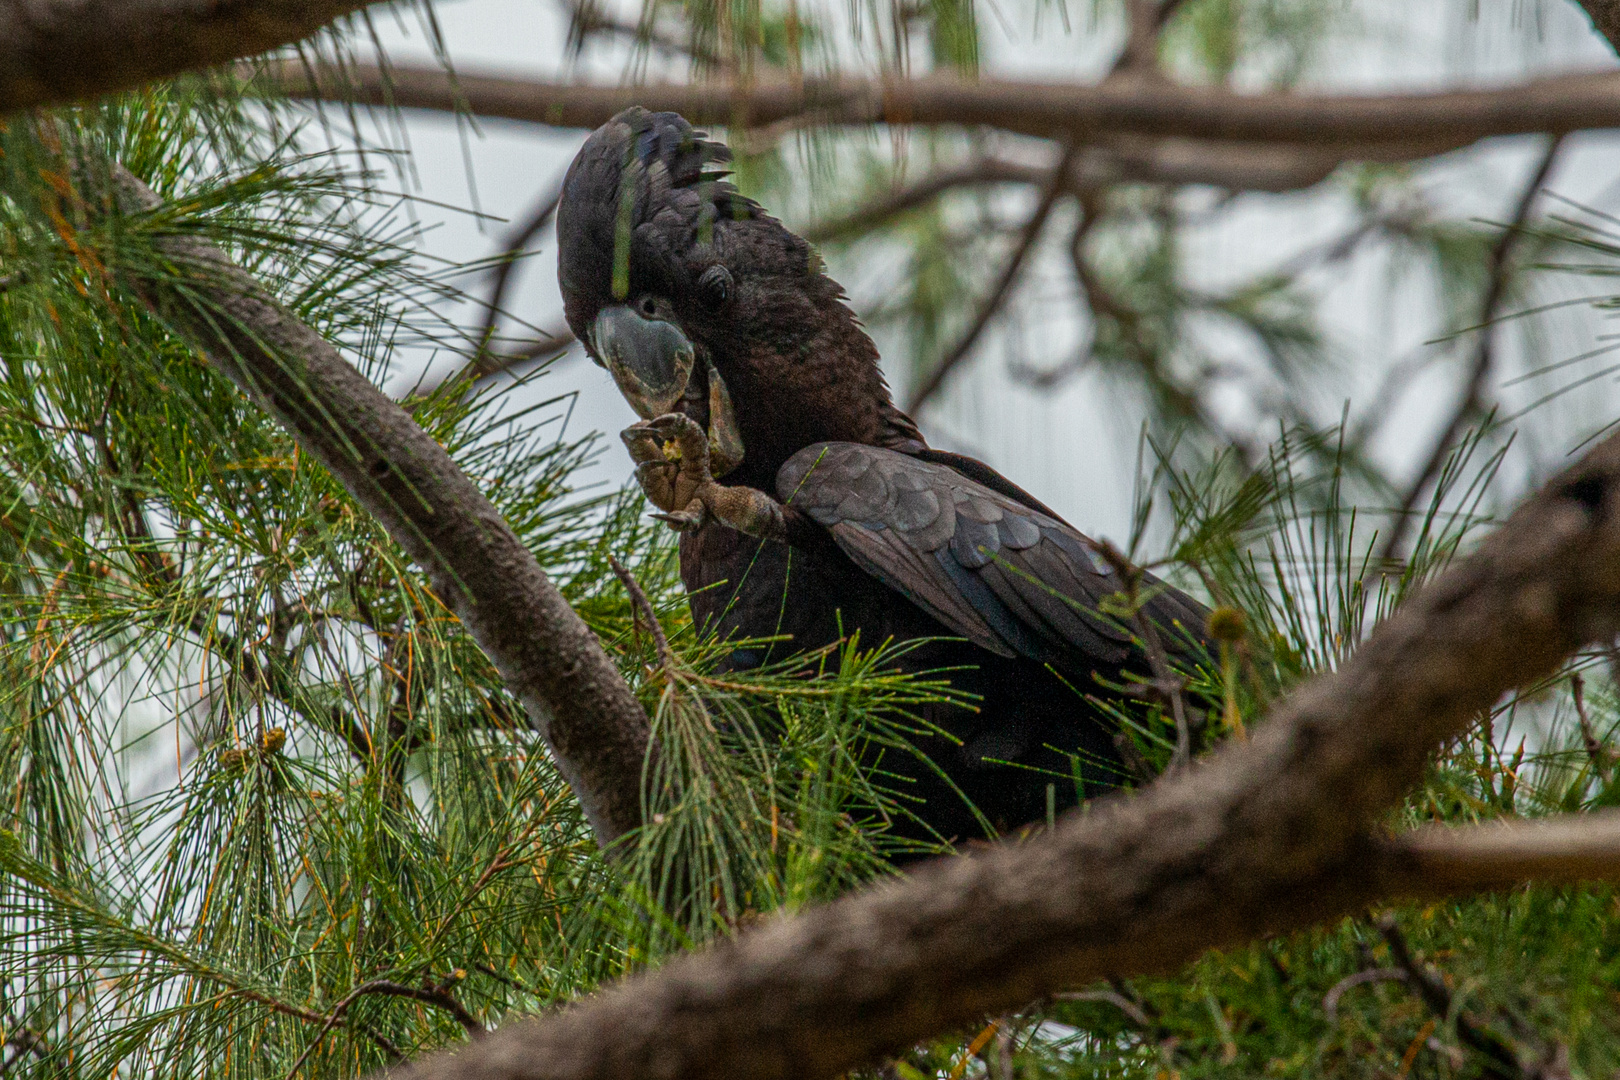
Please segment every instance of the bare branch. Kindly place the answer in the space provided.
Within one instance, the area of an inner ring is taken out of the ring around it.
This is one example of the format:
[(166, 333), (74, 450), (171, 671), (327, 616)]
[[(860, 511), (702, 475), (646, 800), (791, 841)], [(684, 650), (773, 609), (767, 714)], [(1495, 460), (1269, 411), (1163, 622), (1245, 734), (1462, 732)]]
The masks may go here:
[[(445, 1010), (466, 1030), (470, 1038), (482, 1038), (488, 1032), (448, 991), (447, 985), (416, 988), (388, 980), (379, 979), (365, 982), (354, 988), (331, 1008), (322, 1022), (319, 1030), (285, 1075), (290, 1079), (294, 1076), (332, 1028), (342, 1021), (353, 1002), (363, 996), (371, 995), (407, 997)], [(457, 980), (453, 975), (447, 983)], [(396, 1060), (400, 1055), (395, 1051)]]
[(1354, 987), (1380, 981), (1406, 981), (1407, 972), (1399, 968), (1373, 968), (1351, 974), (1334, 985), (1323, 998), (1323, 1007), (1326, 1018), (1330, 1026), (1337, 1024), (1338, 1016), (1337, 1012), (1338, 1004), (1346, 992)]
[(720, 59), (707, 50), (695, 47), (690, 43), (662, 31), (650, 21), (655, 8), (642, 23), (624, 21), (604, 11), (595, 0), (563, 0), (563, 6), (570, 14), (569, 45), (577, 53), (583, 46), (587, 38), (595, 34), (613, 35), (669, 53), (689, 57), (710, 65), (720, 65)]
[(1571, 687), (1573, 702), (1576, 709), (1584, 747), (1594, 773), (1606, 783), (1611, 779), (1613, 763), (1609, 752), (1597, 735), (1585, 703), (1584, 694), (1584, 680), (1579, 671), (1571, 674)]
[(454, 974), (442, 984), (419, 987), (414, 987), (387, 980), (374, 980), (364, 984), (351, 993), (346, 1002), (364, 994), (373, 994), (409, 998), (445, 1011), (473, 1038), (482, 1038), (488, 1033), (482, 1024), (449, 993), (448, 986), (458, 981), (458, 975)]
[(1123, 49), (1113, 65), (1111, 77), (1127, 76), (1136, 77), (1163, 78), (1158, 63), (1162, 30), (1182, 4), (1183, 0), (1126, 0), (1127, 38)]
[(184, 0), (31, 0), (0, 5), (0, 113), (82, 100), (250, 56), (301, 41), (338, 18), (367, 6), (356, 0)]
[(1415, 990), (1438, 1022), (1454, 1020), (1459, 1040), (1485, 1057), (1482, 1073), (1496, 1080), (1530, 1080), (1521, 1067), (1514, 1050), (1467, 1013), (1453, 1014), (1453, 995), (1442, 976), (1416, 961), (1393, 915), (1385, 916), (1377, 921), (1377, 929), (1385, 939), (1397, 967), (1404, 973), (1406, 982)]
[(1125, 44), (1113, 67), (1113, 76), (1128, 74), (1138, 77), (1162, 76), (1158, 70), (1161, 21), (1159, 0), (1126, 0), (1127, 35)]
[[(1115, 139), (1112, 145), (1090, 146), (1077, 153), (1070, 172), (1069, 185), (1075, 190), (1099, 188), (1123, 182), (1203, 184), (1237, 190), (1281, 192), (1309, 187), (1323, 180), (1346, 159), (1335, 153), (1285, 147), (1233, 144), (1216, 145), (1183, 139)], [(902, 213), (921, 207), (953, 189), (1006, 183), (1038, 185), (1050, 177), (1052, 167), (991, 157), (934, 172), (903, 188), (884, 194), (844, 215), (812, 225), (802, 233), (815, 244), (853, 236), (879, 226)], [(1422, 148), (1414, 148), (1416, 156), (1423, 156)]]
[(290, 95), (444, 111), (466, 109), (476, 114), (564, 127), (595, 128), (630, 104), (679, 112), (695, 123), (745, 127), (770, 124), (815, 112), (817, 121), (830, 125), (910, 124), (988, 127), (1043, 138), (1069, 137), (1079, 144), (1108, 144), (1121, 137), (1181, 138), (1209, 144), (1261, 144), (1307, 148), (1349, 159), (1404, 160), (1459, 148), (1491, 136), (1620, 126), (1620, 73), (1555, 76), (1494, 89), (1375, 95), (1243, 94), (1222, 90), (1125, 80), (1089, 85), (986, 79), (970, 81), (947, 75), (891, 81), (855, 79), (609, 86), (466, 72), (451, 77), (437, 67), (346, 65), (342, 73), (318, 72), (315, 86), (301, 63), (283, 62), (262, 68), (263, 85)]
[(1069, 190), (1067, 180), (1076, 149), (1071, 145), (1066, 147), (1056, 167), (1050, 170), (1037, 207), (1023, 227), (1014, 249), (998, 278), (963, 335), (913, 392), (907, 410), (915, 413), (938, 390), (955, 367), (966, 358), (1004, 302), (1060, 197)]
[(1376, 823), (1422, 775), (1429, 755), (1510, 689), (1548, 676), (1576, 649), (1620, 632), (1620, 437), (1615, 435), (1549, 483), (1470, 556), (1415, 593), (1339, 667), (1295, 689), (1243, 743), (1228, 743), (1200, 765), (1127, 798), (1104, 799), (1033, 838), (929, 865), (829, 905), (769, 921), (702, 954), (684, 956), (543, 1018), (516, 1024), (454, 1054), (422, 1058), (397, 1074), (415, 1080), (529, 1080), (596, 1077), (830, 1078), (942, 1031), (956, 1029), (1101, 976), (1170, 969), (1209, 949), (1339, 917), (1391, 896), (1429, 898), (1509, 884), (1518, 875), (1620, 877), (1615, 816), (1418, 834), (1392, 842), (1375, 834)]
[(1526, 881), (1565, 883), (1614, 878), (1620, 871), (1620, 810), (1605, 810), (1585, 814), (1530, 821), (1519, 820), (1466, 827), (1434, 827), (1418, 830), (1401, 838), (1398, 849), (1411, 863), (1408, 874), (1430, 883), (1437, 892), (1484, 891), (1508, 887)]
[(560, 202), (560, 184), (552, 192), (542, 198), (519, 227), (510, 232), (504, 243), (482, 324), (476, 337), (473, 357), (452, 373), (436, 382), (415, 385), (405, 399), (409, 403), (423, 399), (449, 384), (470, 384), (549, 352), (562, 352), (573, 340), (573, 334), (565, 324), (555, 329), (538, 331), (539, 337), (516, 351), (496, 351), (492, 348), (512, 274), (528, 245), (551, 221)]
[(814, 243), (822, 243), (869, 231), (908, 211), (924, 206), (945, 193), (958, 188), (1006, 183), (1038, 183), (1051, 176), (1051, 169), (994, 158), (985, 158), (966, 165), (938, 170), (906, 187), (884, 194), (842, 216), (822, 221), (802, 230), (804, 237)]
[(477, 351), (474, 361), (462, 371), (477, 370), (490, 361), (490, 350), (513, 271), (530, 242), (550, 223), (560, 202), (562, 191), (559, 183), (541, 199), (521, 225), (510, 233), (503, 246), (503, 251), (486, 306), (485, 320), (476, 339)]
[(674, 655), (656, 612), (646, 594), (631, 572), (619, 562), (617, 558), (610, 555), (609, 562), (612, 570), (625, 589), (632, 603), (636, 625), (645, 620), (648, 625), (648, 631), (654, 642), (656, 654), (667, 677), (673, 675), (677, 669)]
[(1397, 554), (1410, 528), (1414, 510), (1421, 494), (1439, 474), (1466, 425), (1483, 410), (1487, 385), (1494, 365), (1495, 326), (1511, 274), (1510, 256), (1514, 242), (1527, 224), (1531, 210), (1550, 173), (1563, 140), (1562, 133), (1552, 138), (1536, 170), (1523, 192), (1510, 222), (1492, 246), (1486, 265), (1488, 284), (1481, 306), (1478, 330), (1479, 339), (1462, 397), (1416, 478), (1408, 488), (1392, 520), (1389, 534), (1382, 547), (1377, 563), (1386, 567)]
[(413, 386), (403, 399), (408, 410), (422, 399), (432, 394), (453, 381), (468, 384), (474, 383), (547, 355), (557, 356), (565, 352), (576, 339), (565, 322), (555, 326), (535, 331), (536, 336), (515, 350), (501, 353), (483, 352), (439, 380), (429, 382), (425, 380)]
[[(435, 594), (455, 613), (522, 701), (604, 846), (640, 824), (640, 782), (649, 740), (645, 714), (603, 649), (492, 505), (433, 438), (343, 359), (330, 344), (275, 303), (256, 281), (205, 239), (172, 233), (153, 242), (187, 280), (185, 294), (137, 280), (130, 282), (254, 401), (277, 418), (426, 571)], [(140, 180), (115, 165), (111, 183), (125, 212), (155, 209), (160, 201)]]
[(1148, 1029), (1153, 1026), (1152, 1022), (1140, 1006), (1115, 990), (1096, 990), (1098, 991), (1065, 992), (1054, 995), (1055, 1000), (1101, 1002), (1113, 1005), (1121, 1011), (1140, 1028)]

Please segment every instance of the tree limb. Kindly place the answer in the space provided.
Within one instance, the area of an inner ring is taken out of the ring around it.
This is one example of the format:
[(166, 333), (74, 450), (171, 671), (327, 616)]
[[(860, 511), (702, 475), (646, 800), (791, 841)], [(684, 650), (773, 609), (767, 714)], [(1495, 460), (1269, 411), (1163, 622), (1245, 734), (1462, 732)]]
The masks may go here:
[(1083, 85), (992, 79), (970, 81), (947, 75), (888, 81), (857, 79), (606, 86), (461, 71), (452, 78), (436, 66), (347, 64), (341, 74), (320, 70), (313, 85), (304, 64), (284, 60), (245, 72), (267, 88), (293, 96), (446, 111), (465, 109), (478, 115), (575, 128), (595, 128), (629, 105), (680, 112), (694, 123), (743, 127), (769, 124), (813, 113), (825, 125), (913, 124), (987, 127), (1044, 138), (1068, 137), (1080, 144), (1107, 144), (1122, 137), (1183, 138), (1203, 143), (1285, 145), (1335, 154), (1341, 159), (1402, 160), (1447, 152), (1491, 136), (1620, 127), (1620, 74), (1604, 73), (1554, 76), (1493, 89), (1375, 95), (1241, 94), (1225, 90), (1125, 80)]
[[(1184, 139), (1118, 139), (1108, 145), (1089, 146), (1075, 155), (1068, 182), (1072, 189), (1093, 189), (1123, 182), (1208, 185), (1236, 190), (1282, 192), (1314, 186), (1346, 160), (1340, 154), (1307, 149), (1237, 144), (1215, 145)], [(989, 156), (962, 165), (945, 167), (902, 188), (888, 192), (840, 216), (810, 225), (802, 234), (814, 244), (856, 236), (957, 188), (1007, 184), (1039, 185), (1051, 176), (1051, 167)], [(1414, 147), (1414, 156), (1424, 156), (1424, 147)]]
[(1429, 755), (1510, 689), (1549, 675), (1576, 649), (1620, 633), (1620, 435), (1604, 442), (1530, 499), (1474, 553), (1413, 594), (1338, 670), (1308, 681), (1279, 703), (1246, 743), (1229, 743), (1200, 765), (1128, 797), (1104, 799), (1038, 837), (923, 866), (907, 877), (794, 916), (778, 918), (701, 954), (684, 956), (548, 1016), (508, 1027), (458, 1054), (425, 1057), (396, 1074), (403, 1080), (527, 1080), (598, 1077), (828, 1078), (920, 1040), (1099, 977), (1175, 968), (1207, 949), (1333, 919), (1393, 896), (1429, 898), (1506, 885), (1531, 875), (1557, 879), (1620, 876), (1620, 830), (1613, 815), (1381, 839), (1375, 825), (1422, 776)]
[[(649, 741), (646, 715), (605, 652), (489, 501), (432, 437), (342, 358), (320, 335), (281, 308), (256, 281), (206, 239), (174, 233), (154, 240), (158, 253), (171, 261), (184, 290), (138, 280), (131, 283), (253, 401), (276, 417), (303, 447), (325, 466), (427, 574), (437, 596), (455, 613), (524, 704), (604, 846), (639, 825), (640, 780)], [(157, 196), (122, 166), (113, 166), (113, 192), (126, 213), (160, 207)]]
[(1603, 811), (1539, 820), (1520, 820), (1465, 827), (1428, 827), (1407, 835), (1398, 840), (1398, 849), (1411, 864), (1407, 872), (1441, 892), (1485, 891), (1510, 887), (1526, 880), (1561, 884), (1600, 879), (1613, 879), (1620, 874), (1620, 810)]
[(254, 55), (303, 40), (336, 19), (368, 5), (360, 0), (18, 0), (0, 3), (0, 113), (83, 100)]

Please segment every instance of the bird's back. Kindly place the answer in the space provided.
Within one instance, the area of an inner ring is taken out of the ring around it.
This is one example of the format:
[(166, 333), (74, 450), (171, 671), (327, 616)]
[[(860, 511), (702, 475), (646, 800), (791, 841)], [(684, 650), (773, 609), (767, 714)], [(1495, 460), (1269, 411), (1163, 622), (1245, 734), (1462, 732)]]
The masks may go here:
[[(799, 546), (757, 540), (713, 523), (681, 540), (681, 566), (696, 621), (726, 640), (744, 642), (724, 663), (731, 669), (751, 668), (795, 652), (830, 646), (858, 632), (861, 648), (930, 638), (899, 655), (896, 666), (905, 672), (946, 671), (954, 689), (977, 700), (977, 707), (939, 704), (924, 710), (920, 719), (937, 730), (932, 735), (914, 730), (908, 740), (927, 760), (888, 748), (872, 772), (918, 820), (894, 824), (896, 835), (922, 840), (934, 837), (958, 841), (985, 837), (985, 823), (1000, 832), (1042, 819), (1119, 785), (1123, 773), (1113, 725), (1088, 696), (1113, 696), (1097, 678), (1112, 682), (1152, 675), (1146, 657), (1131, 645), (1101, 655), (1074, 648), (1058, 649), (1045, 656), (1002, 655), (972, 642), (852, 560), (833, 538)], [(1202, 608), (1189, 598), (1174, 592), (1178, 625), (1196, 620), (1195, 631), (1202, 628)], [(963, 458), (977, 474), (1000, 478), (982, 464)], [(785, 639), (771, 645), (750, 644), (766, 638)]]

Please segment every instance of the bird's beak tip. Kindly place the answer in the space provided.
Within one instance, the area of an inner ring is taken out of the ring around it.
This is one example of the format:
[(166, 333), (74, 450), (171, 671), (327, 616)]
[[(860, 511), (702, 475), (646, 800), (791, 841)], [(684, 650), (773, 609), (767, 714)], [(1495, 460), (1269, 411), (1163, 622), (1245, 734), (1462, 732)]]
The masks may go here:
[(627, 305), (615, 305), (602, 309), (589, 330), (592, 356), (610, 372), (629, 404), (646, 420), (673, 411), (685, 391), (692, 372), (695, 354), (691, 344), (679, 328), (666, 321), (646, 318)]

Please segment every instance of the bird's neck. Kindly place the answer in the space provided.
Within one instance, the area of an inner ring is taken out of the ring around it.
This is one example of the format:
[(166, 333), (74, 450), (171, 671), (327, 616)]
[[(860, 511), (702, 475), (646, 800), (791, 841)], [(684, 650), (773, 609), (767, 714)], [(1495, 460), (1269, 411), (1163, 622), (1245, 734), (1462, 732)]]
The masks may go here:
[(851, 442), (906, 450), (927, 446), (914, 421), (895, 405), (880, 368), (878, 351), (840, 296), (836, 285), (830, 283), (824, 295), (814, 297), (818, 317), (787, 326), (753, 348), (753, 354), (736, 367), (739, 373), (732, 386), (746, 453), (743, 465), (733, 481), (773, 490), (776, 471), (795, 453), (813, 443), (825, 441)]

